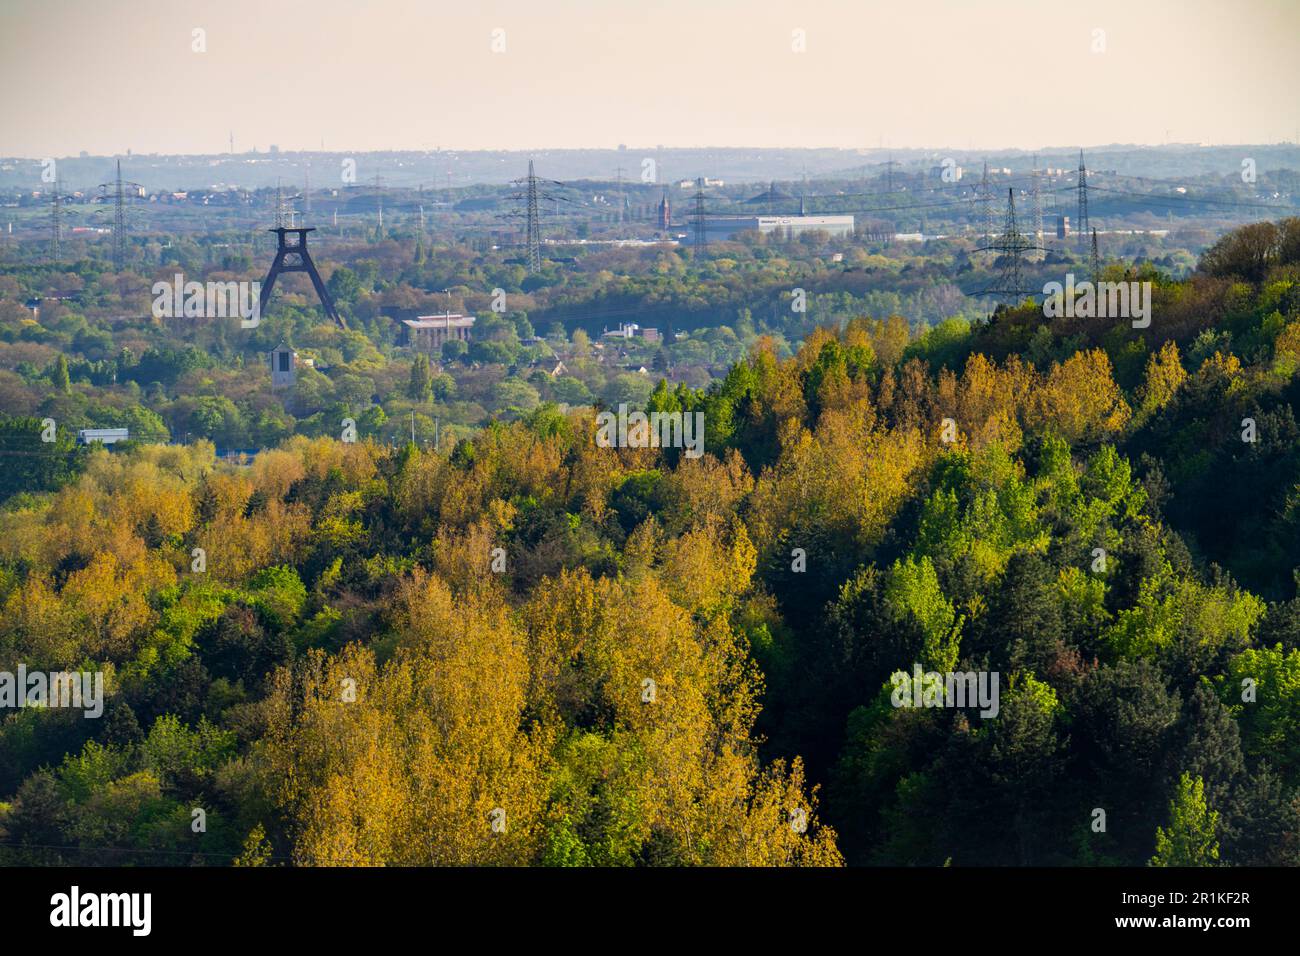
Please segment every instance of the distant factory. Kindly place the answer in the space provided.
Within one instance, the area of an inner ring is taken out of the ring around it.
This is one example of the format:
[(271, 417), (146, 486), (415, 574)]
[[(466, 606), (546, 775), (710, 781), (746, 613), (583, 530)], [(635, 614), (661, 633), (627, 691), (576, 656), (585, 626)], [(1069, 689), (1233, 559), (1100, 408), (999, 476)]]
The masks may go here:
[(705, 216), (703, 220), (705, 242), (730, 240), (742, 232), (756, 232), (766, 235), (775, 234), (783, 238), (793, 238), (808, 232), (825, 232), (834, 237), (852, 236), (855, 226), (854, 215), (756, 215), (752, 216)]
[(605, 329), (601, 334), (601, 339), (624, 339), (641, 338), (647, 342), (658, 342), (662, 338), (657, 328), (643, 328), (637, 323), (620, 323), (616, 330)]

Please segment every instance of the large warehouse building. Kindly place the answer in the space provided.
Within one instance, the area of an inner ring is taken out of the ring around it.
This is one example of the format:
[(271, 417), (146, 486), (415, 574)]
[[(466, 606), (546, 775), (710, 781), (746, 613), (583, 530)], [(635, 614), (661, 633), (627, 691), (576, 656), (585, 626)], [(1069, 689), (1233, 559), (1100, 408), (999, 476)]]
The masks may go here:
[(837, 237), (852, 235), (854, 228), (854, 217), (850, 215), (763, 215), (759, 216), (724, 216), (704, 217), (705, 241), (722, 241), (732, 239), (740, 232), (753, 231), (765, 234), (777, 233), (788, 238), (812, 231), (821, 231)]

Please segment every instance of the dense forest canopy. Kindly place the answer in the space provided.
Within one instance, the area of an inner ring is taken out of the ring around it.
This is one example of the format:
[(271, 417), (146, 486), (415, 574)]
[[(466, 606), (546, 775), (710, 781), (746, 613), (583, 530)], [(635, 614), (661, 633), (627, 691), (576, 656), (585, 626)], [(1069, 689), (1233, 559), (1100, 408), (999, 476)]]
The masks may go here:
[[(1111, 262), (1103, 278), (1152, 283), (1153, 321), (1140, 330), (1124, 319), (1048, 319), (1033, 299), (980, 320), (917, 325), (884, 310), (815, 326), (787, 339), (755, 326), (715, 382), (647, 384), (630, 398), (650, 413), (702, 412), (706, 453), (695, 459), (675, 448), (598, 446), (592, 399), (535, 393), (514, 412), (430, 446), (376, 440), (379, 425), (341, 442), (347, 387), (427, 405), (440, 385), (430, 368), (395, 367), (364, 332), (297, 328), (329, 359), (373, 368), (366, 382), (329, 379), (314, 431), (254, 417), (266, 386), (217, 362), (215, 339), (171, 353), (140, 348), (75, 365), (42, 338), (117, 346), (112, 334), (57, 310), (30, 329), (8, 314), (5, 347), (30, 349), (28, 366), (0, 374), (5, 501), (0, 516), (0, 670), (103, 672), (106, 700), (100, 720), (53, 708), (18, 708), (0, 721), (0, 857), (7, 863), (719, 865), (1248, 865), (1300, 863), (1300, 427), (1300, 219), (1249, 226), (1221, 238), (1187, 277)], [(914, 672), (999, 674), (999, 708), (898, 706), (893, 675)], [(67, 427), (102, 402), (133, 411), (133, 441), (112, 451), (75, 446)], [(214, 435), (167, 445), (207, 415), (264, 448), (247, 464), (217, 459)], [(532, 337), (522, 316), (499, 320), (511, 348)]]

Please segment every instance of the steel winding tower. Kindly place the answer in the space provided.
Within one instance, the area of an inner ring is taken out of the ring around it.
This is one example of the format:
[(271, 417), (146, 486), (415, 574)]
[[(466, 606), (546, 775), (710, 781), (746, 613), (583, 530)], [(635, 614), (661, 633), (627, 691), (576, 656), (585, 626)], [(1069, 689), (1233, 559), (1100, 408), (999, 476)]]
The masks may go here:
[(283, 273), (302, 272), (307, 273), (311, 281), (326, 314), (343, 329), (347, 329), (346, 323), (336, 309), (331, 297), (318, 272), (307, 249), (307, 233), (315, 231), (313, 227), (289, 227), (278, 225), (269, 231), (276, 233), (278, 242), (275, 258), (262, 284), (260, 292), (260, 314), (265, 314), (277, 277)]

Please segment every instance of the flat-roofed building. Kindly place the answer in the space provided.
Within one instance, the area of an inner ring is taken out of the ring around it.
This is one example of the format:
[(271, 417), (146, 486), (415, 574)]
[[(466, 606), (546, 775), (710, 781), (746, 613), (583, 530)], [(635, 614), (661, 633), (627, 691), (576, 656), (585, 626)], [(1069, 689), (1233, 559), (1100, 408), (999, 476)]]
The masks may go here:
[(472, 337), (472, 330), (476, 317), (450, 313), (440, 315), (420, 316), (414, 319), (405, 319), (401, 321), (405, 329), (405, 343), (416, 350), (434, 353), (441, 351), (443, 343), (453, 340), (469, 341)]
[(86, 445), (97, 442), (107, 445), (111, 445), (119, 441), (129, 440), (129, 430), (125, 428), (104, 428), (102, 429), (82, 429), (77, 432), (77, 439), (79, 444)]
[(853, 215), (761, 215), (757, 216), (716, 216), (704, 218), (705, 241), (727, 241), (740, 233), (750, 231), (765, 234), (775, 233), (787, 237), (794, 237), (806, 232), (821, 231), (837, 237), (853, 235), (855, 219)]

